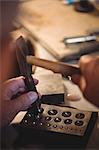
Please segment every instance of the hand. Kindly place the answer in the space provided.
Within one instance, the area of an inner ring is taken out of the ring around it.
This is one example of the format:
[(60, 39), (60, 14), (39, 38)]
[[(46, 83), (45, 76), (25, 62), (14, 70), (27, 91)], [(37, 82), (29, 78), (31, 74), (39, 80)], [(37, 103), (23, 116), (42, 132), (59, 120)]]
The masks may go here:
[[(33, 102), (35, 102), (38, 97), (37, 93), (32, 91), (25, 93), (26, 91), (26, 89), (24, 81), (24, 77), (16, 77), (18, 78), (14, 78), (7, 81), (2, 85), (1, 102), (1, 117), (0, 115), (1, 126), (4, 126), (10, 123), (14, 118), (18, 112), (22, 110), (26, 110)], [(21, 95), (16, 98), (12, 98), (16, 96), (18, 93), (22, 93)], [(39, 83), (38, 82), (38, 80), (34, 79), (35, 84)]]
[(86, 99), (90, 101), (92, 103), (99, 107), (99, 57), (97, 56), (92, 56), (94, 57), (90, 56), (86, 55), (87, 56), (82, 56), (79, 62), (80, 69), (81, 71), (81, 75), (73, 75), (72, 77), (72, 81), (77, 84), (80, 88), (82, 92)]

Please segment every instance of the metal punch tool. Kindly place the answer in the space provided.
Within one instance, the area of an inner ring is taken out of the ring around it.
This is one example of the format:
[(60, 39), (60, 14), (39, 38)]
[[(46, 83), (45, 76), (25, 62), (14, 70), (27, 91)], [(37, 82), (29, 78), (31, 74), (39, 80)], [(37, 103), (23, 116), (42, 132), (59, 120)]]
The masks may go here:
[[(35, 85), (34, 80), (32, 76), (32, 65), (27, 63), (26, 58), (26, 56), (31, 55), (32, 55), (32, 51), (29, 49), (28, 48), (27, 44), (25, 40), (21, 35), (16, 41), (15, 43), (16, 51), (17, 60), (19, 65), (21, 75), (25, 77), (24, 80), (26, 86), (27, 92), (30, 91), (36, 91), (34, 92), (38, 93)], [(33, 103), (29, 109), (31, 112), (32, 110), (34, 114), (37, 115), (42, 112), (41, 103), (38, 95), (38, 100), (37, 98), (36, 102)]]

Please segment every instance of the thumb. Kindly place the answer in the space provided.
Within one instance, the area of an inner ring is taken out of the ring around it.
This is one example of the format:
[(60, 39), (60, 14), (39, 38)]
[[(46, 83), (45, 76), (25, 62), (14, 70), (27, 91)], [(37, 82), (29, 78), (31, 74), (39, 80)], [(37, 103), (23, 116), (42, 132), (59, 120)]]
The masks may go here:
[(13, 100), (14, 103), (16, 108), (18, 111), (25, 110), (33, 103), (37, 100), (38, 96), (36, 92), (31, 91), (29, 92), (24, 94)]

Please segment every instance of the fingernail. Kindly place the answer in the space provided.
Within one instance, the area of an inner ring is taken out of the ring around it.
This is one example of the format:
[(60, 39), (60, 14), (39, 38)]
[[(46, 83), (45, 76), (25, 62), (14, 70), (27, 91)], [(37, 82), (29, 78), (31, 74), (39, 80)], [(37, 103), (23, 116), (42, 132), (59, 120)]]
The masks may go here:
[(37, 93), (35, 92), (29, 92), (28, 94), (29, 100), (33, 102), (36, 101), (36, 100), (38, 97)]

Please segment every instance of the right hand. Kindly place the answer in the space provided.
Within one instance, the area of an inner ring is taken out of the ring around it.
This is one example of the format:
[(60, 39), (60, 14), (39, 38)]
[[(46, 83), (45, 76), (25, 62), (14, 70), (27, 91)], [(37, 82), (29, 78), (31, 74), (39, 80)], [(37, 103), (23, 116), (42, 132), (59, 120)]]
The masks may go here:
[(86, 56), (82, 56), (80, 59), (79, 64), (81, 72), (81, 75), (78, 75), (76, 74), (72, 76), (72, 81), (78, 85), (83, 94), (86, 99), (95, 105), (99, 107), (99, 57), (97, 56), (92, 56), (94, 57), (87, 55)]

